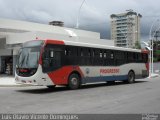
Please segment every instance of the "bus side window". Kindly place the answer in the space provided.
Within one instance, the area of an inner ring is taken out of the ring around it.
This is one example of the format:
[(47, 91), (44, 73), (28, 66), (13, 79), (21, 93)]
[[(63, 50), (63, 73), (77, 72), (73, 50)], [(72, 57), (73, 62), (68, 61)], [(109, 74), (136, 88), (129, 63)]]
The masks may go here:
[(115, 51), (115, 63), (116, 65), (120, 65), (124, 63), (124, 52), (120, 51)]
[(71, 50), (68, 48), (65, 49), (65, 54), (66, 56), (70, 56), (71, 54)]
[(88, 49), (88, 56), (91, 57), (91, 49)]
[(80, 56), (83, 56), (83, 49), (81, 47), (80, 52)]
[(43, 58), (46, 59), (50, 57), (50, 54), (49, 49), (45, 49), (44, 53), (43, 54)]
[(103, 52), (101, 50), (100, 52), (100, 58), (104, 57), (103, 56)]
[(67, 55), (67, 50), (65, 48), (65, 55)]
[(112, 59), (114, 59), (114, 54), (115, 53), (111, 52), (110, 57)]
[(93, 50), (92, 55), (92, 57), (95, 57), (95, 50)]
[(141, 63), (142, 61), (142, 54), (140, 53), (138, 53), (138, 62)]
[(132, 52), (128, 52), (128, 62), (131, 63), (134, 61), (134, 57)]
[(147, 63), (148, 59), (148, 55), (144, 53), (142, 55), (143, 62), (146, 63)]
[(107, 56), (106, 52), (105, 50), (103, 57), (106, 58)]
[(94, 64), (96, 65), (100, 65), (100, 60), (99, 62), (100, 58), (99, 60), (100, 56), (100, 52), (99, 49), (96, 49), (95, 51)]
[(44, 73), (50, 72), (59, 68), (60, 66), (61, 68), (61, 63), (62, 63), (61, 59), (61, 55), (62, 51), (61, 47), (57, 48), (54, 47), (56, 46), (51, 47), (53, 46), (46, 48), (44, 51), (42, 58), (42, 68)]
[(54, 56), (54, 51), (52, 49), (50, 52), (50, 58), (53, 58)]

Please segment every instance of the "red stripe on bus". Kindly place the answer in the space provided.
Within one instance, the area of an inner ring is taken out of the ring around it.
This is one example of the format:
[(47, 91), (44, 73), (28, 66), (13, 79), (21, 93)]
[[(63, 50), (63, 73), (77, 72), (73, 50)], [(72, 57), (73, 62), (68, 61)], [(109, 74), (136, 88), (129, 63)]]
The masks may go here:
[(52, 81), (55, 85), (67, 85), (68, 84), (68, 80), (69, 76), (72, 72), (76, 71), (82, 76), (80, 77), (84, 77), (83, 73), (82, 72), (78, 66), (65, 66), (61, 68), (52, 72), (48, 73), (48, 75)]
[(147, 63), (145, 63), (147, 71), (149, 72), (149, 68), (150, 70), (149, 66), (149, 62)]
[(144, 53), (149, 54), (149, 50), (143, 49), (141, 49), (141, 52)]
[(45, 42), (45, 44), (53, 44), (64, 45), (64, 41), (60, 40), (51, 40), (47, 39)]

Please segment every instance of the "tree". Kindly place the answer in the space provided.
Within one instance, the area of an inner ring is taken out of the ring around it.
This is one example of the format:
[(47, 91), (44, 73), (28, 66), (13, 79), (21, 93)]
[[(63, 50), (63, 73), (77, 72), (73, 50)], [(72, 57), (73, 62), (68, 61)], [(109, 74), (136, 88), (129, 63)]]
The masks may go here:
[(137, 49), (141, 49), (141, 45), (139, 41), (136, 41), (135, 44), (134, 48)]

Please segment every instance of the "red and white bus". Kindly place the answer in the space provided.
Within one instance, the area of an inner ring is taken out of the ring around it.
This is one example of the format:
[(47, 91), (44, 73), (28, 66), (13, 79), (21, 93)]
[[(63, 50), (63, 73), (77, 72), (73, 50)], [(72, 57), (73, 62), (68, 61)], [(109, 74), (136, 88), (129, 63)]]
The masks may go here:
[(21, 84), (38, 85), (42, 86), (46, 86), (50, 88), (54, 87), (57, 85), (67, 85), (71, 89), (76, 89), (80, 87), (80, 85), (97, 82), (106, 82), (110, 83), (114, 81), (122, 81), (130, 83), (134, 82), (136, 78), (143, 78), (147, 77), (149, 72), (148, 57), (148, 53), (140, 50), (134, 49), (116, 47), (99, 44), (86, 43), (73, 41), (55, 40), (35, 40), (24, 43), (22, 48), (19, 51), (17, 63), (16, 68), (16, 73), (15, 77), (16, 83)]

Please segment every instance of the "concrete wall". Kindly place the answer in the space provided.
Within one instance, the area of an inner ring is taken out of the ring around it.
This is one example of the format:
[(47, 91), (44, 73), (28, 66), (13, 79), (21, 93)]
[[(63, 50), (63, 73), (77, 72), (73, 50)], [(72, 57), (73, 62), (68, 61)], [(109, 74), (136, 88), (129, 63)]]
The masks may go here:
[(6, 39), (7, 38), (0, 38), (0, 49), (5, 49)]
[(66, 40), (79, 41), (83, 40), (85, 38), (86, 40), (89, 39), (94, 39), (95, 41), (99, 41), (100, 38), (91, 38), (85, 37), (79, 36), (75, 36), (73, 32), (73, 36), (69, 35), (66, 35), (55, 33), (39, 32), (27, 32), (25, 33), (18, 33), (10, 35), (9, 34), (6, 38), (6, 44), (14, 44), (23, 43), (27, 41), (34, 40), (37, 38), (41, 40), (46, 39), (61, 40)]
[(11, 56), (12, 54), (12, 49), (0, 49), (0, 56)]
[(4, 19), (0, 19), (0, 31), (10, 32), (15, 33), (34, 32), (45, 32), (55, 34), (65, 35), (65, 36), (76, 35), (80, 37), (93, 38), (99, 39), (100, 37), (100, 33), (88, 31), (76, 29), (63, 27), (59, 27), (45, 24), (42, 24), (30, 22), (21, 21), (13, 20)]
[(110, 46), (114, 46), (114, 42), (113, 40), (99, 39), (94, 38), (90, 38), (75, 36), (69, 36), (52, 33), (38, 32), (30, 32), (26, 33), (20, 33), (7, 36), (6, 40), (7, 44), (14, 44), (23, 43), (27, 41), (34, 40), (36, 40), (37, 37), (39, 40), (51, 39), (52, 40), (62, 40), (66, 41), (81, 42), (86, 43), (101, 44)]
[(7, 56), (12, 55), (12, 50), (11, 49), (7, 49), (5, 48), (6, 42), (6, 38), (0, 38), (0, 56)]
[(16, 64), (17, 60), (17, 55), (13, 55), (13, 75), (15, 75)]

